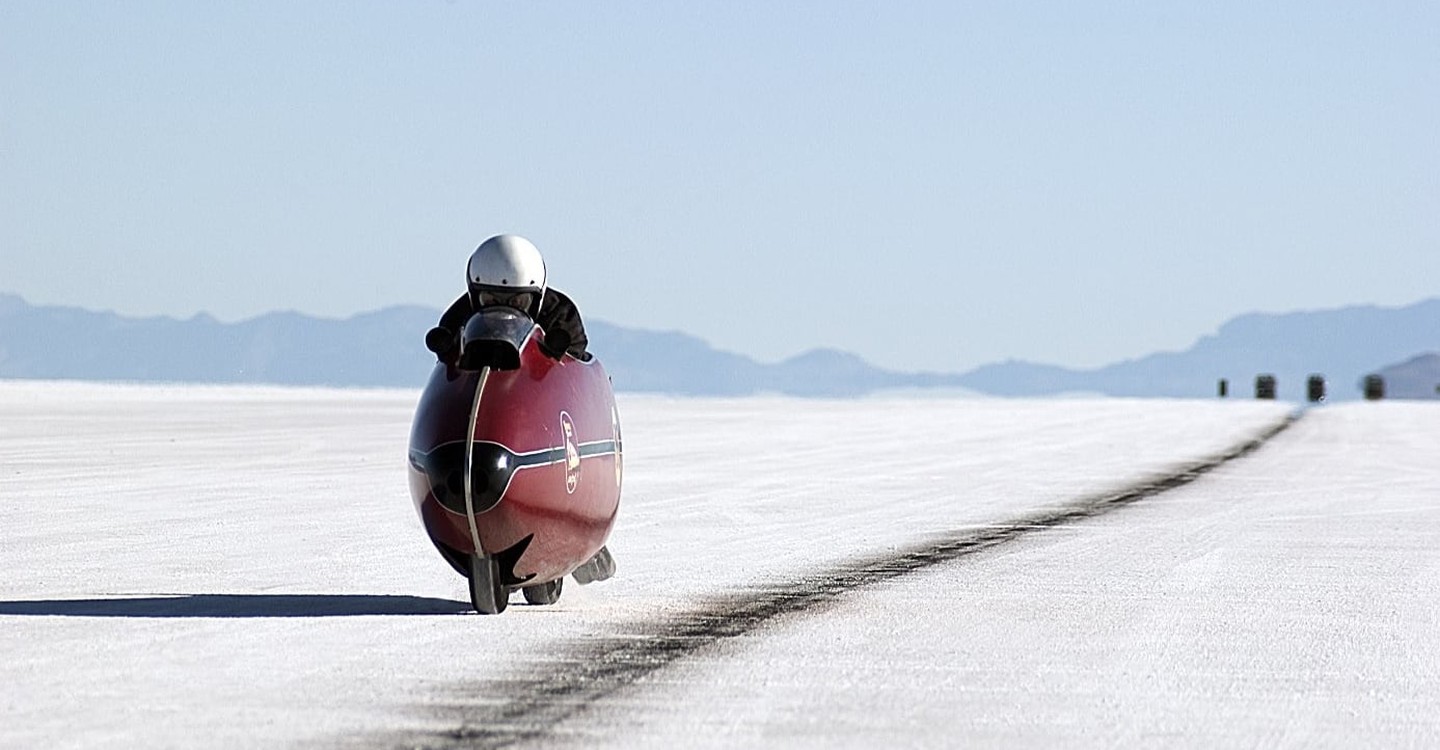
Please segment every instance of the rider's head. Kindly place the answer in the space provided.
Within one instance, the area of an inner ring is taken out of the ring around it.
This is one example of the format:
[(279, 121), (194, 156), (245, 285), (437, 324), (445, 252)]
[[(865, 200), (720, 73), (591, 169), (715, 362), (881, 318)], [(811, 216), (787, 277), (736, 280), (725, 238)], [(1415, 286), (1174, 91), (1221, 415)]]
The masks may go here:
[(532, 318), (538, 315), (546, 284), (545, 265), (538, 249), (529, 241), (516, 235), (502, 234), (486, 239), (470, 257), (467, 268), (467, 280), (471, 301), (476, 309), (497, 305), (509, 306), (529, 314)]

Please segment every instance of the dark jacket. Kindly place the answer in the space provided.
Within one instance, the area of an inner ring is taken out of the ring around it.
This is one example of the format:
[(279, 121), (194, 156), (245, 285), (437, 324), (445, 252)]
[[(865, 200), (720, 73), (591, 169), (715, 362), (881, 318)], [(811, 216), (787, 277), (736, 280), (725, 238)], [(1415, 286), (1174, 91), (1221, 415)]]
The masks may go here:
[[(587, 361), (591, 358), (587, 351), (588, 342), (577, 306), (568, 296), (552, 288), (546, 288), (537, 321), (547, 336), (558, 331), (568, 337), (568, 345), (565, 351), (577, 359)], [(470, 295), (466, 293), (461, 295), (442, 315), (438, 325), (457, 335), (475, 311)]]

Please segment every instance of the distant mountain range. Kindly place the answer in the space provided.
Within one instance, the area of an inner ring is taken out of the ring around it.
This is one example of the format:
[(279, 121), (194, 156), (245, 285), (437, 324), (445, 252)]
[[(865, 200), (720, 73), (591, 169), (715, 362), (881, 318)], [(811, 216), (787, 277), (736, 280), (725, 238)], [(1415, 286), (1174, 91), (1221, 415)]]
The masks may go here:
[[(996, 395), (1091, 393), (1119, 396), (1212, 397), (1219, 378), (1228, 378), (1233, 396), (1248, 397), (1255, 374), (1276, 374), (1280, 399), (1303, 399), (1305, 378), (1314, 372), (1328, 377), (1331, 399), (1358, 398), (1360, 378), (1375, 371), (1394, 379), (1391, 397), (1435, 398), (1440, 376), (1440, 354), (1426, 360), (1416, 355), (1440, 351), (1440, 298), (1398, 308), (1359, 307), (1275, 315), (1251, 314), (1235, 318), (1182, 352), (1165, 352), (1085, 371), (1011, 360), (959, 374), (905, 373), (881, 369), (841, 350), (817, 349), (771, 365), (717, 349), (691, 335), (624, 328), (599, 321), (586, 321), (592, 350), (600, 356), (619, 390), (695, 395), (745, 395), (768, 392), (807, 396), (856, 396), (889, 389), (957, 389)], [(438, 318), (440, 310), (414, 306), (393, 307), (340, 320), (277, 312), (235, 323), (222, 323), (203, 313), (183, 321), (167, 317), (135, 318), (68, 307), (30, 305), (18, 296), (0, 294), (0, 378), (418, 387), (424, 383), (434, 359), (423, 347), (423, 334)]]
[[(1040, 395), (1071, 391), (1121, 396), (1163, 396), (1186, 397), (1216, 394), (1218, 379), (1228, 379), (1231, 396), (1252, 396), (1254, 377), (1263, 373), (1276, 375), (1279, 399), (1304, 400), (1306, 379), (1313, 373), (1325, 376), (1330, 400), (1359, 399), (1363, 377), (1424, 353), (1440, 352), (1440, 298), (1436, 298), (1397, 308), (1366, 306), (1277, 314), (1248, 313), (1225, 322), (1214, 336), (1204, 336), (1184, 351), (1156, 353), (1090, 370), (1077, 370), (1018, 362), (984, 366), (963, 376), (963, 385), (985, 393), (1009, 395)], [(1399, 392), (1390, 388), (1392, 397), (1400, 397)]]
[(1391, 398), (1440, 400), (1440, 353), (1433, 352), (1418, 356), (1404, 362), (1382, 368), (1377, 373), (1384, 379), (1387, 397)]
[[(424, 348), (423, 335), (439, 318), (440, 310), (401, 305), (336, 321), (283, 311), (227, 325), (203, 313), (183, 321), (167, 317), (135, 318), (68, 307), (30, 305), (18, 296), (0, 294), (0, 378), (406, 387), (422, 387), (434, 364), (434, 356)], [(680, 333), (628, 329), (593, 320), (585, 322), (592, 350), (601, 358), (617, 389), (691, 395), (746, 395), (765, 392), (810, 396), (855, 396), (882, 389), (958, 387), (959, 376), (894, 373), (873, 367), (856, 356), (833, 350), (815, 350), (776, 364), (763, 364), (738, 354), (716, 350), (698, 338)]]

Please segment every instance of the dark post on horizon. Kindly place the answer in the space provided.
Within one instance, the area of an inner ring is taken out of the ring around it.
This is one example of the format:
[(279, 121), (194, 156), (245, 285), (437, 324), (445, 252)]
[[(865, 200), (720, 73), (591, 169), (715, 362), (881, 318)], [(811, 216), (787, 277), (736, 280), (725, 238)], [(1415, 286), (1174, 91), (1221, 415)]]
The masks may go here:
[(1274, 375), (1268, 374), (1257, 375), (1255, 382), (1255, 399), (1275, 400), (1276, 396), (1276, 379)]
[(1385, 387), (1384, 378), (1378, 374), (1371, 374), (1364, 377), (1363, 386), (1364, 398), (1367, 400), (1383, 400), (1385, 393)]
[(1325, 391), (1325, 381), (1323, 376), (1318, 374), (1311, 374), (1307, 381), (1307, 398), (1310, 403), (1316, 403), (1323, 402), (1326, 396)]

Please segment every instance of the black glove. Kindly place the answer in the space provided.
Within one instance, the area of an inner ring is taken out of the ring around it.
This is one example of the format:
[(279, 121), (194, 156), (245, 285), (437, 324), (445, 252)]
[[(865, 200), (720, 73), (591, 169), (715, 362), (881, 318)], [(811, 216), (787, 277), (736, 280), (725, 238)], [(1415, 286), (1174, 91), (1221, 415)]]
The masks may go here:
[(440, 358), (443, 359), (457, 348), (458, 342), (456, 333), (444, 327), (438, 326), (429, 330), (425, 337), (426, 347)]
[(571, 343), (571, 337), (566, 331), (557, 328), (553, 331), (546, 332), (539, 344), (540, 351), (555, 360), (562, 359)]

